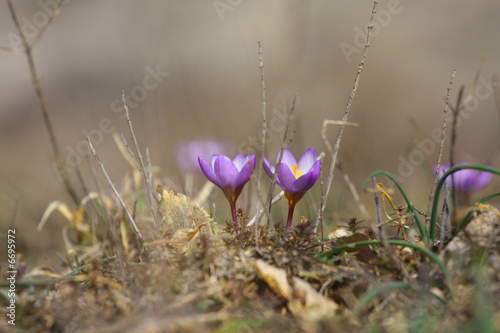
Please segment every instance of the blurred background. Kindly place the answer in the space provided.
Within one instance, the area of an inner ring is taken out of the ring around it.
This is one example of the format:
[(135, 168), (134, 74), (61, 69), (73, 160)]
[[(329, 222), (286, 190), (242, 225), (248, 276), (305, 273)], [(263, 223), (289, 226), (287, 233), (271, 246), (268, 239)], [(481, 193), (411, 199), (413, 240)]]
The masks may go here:
[[(129, 133), (120, 100), (122, 88), (127, 95), (131, 116), (141, 148), (149, 148), (152, 163), (161, 168), (163, 176), (179, 191), (185, 187), (185, 173), (175, 161), (176, 145), (201, 136), (229, 142), (238, 153), (250, 149), (262, 125), (261, 102), (262, 95), (257, 40), (262, 42), (267, 100), (267, 114), (270, 125), (266, 154), (273, 162), (282, 138), (283, 119), (290, 107), (295, 93), (300, 94), (293, 124), (294, 136), (289, 148), (299, 157), (307, 148), (327, 151), (319, 133), (324, 119), (341, 120), (361, 57), (373, 2), (345, 0), (207, 1), (64, 1), (60, 12), (34, 47), (33, 55), (55, 132), (71, 179), (81, 192), (77, 169), (94, 189), (89, 166), (97, 167), (86, 146), (85, 136), (90, 136), (113, 181), (119, 185), (130, 168), (116, 147), (111, 130)], [(346, 128), (339, 157), (358, 190), (372, 170), (384, 169), (398, 176), (417, 206), (424, 210), (433, 178), (429, 167), (437, 158), (438, 145), (433, 138), (433, 130), (441, 128), (447, 88), (453, 69), (457, 71), (451, 95), (451, 105), (455, 104), (459, 88), (463, 84), (467, 95), (478, 75), (476, 89), (472, 91), (458, 129), (457, 159), (500, 166), (495, 150), (499, 139), (498, 105), (495, 100), (500, 69), (499, 17), (500, 3), (495, 0), (477, 2), (468, 0), (424, 1), (382, 1), (379, 6), (367, 59), (349, 119), (360, 126)], [(0, 212), (1, 232), (12, 225), (18, 229), (18, 249), (26, 255), (49, 260), (62, 246), (61, 229), (68, 222), (55, 212), (41, 233), (35, 230), (48, 204), (56, 199), (72, 204), (56, 171), (54, 156), (31, 81), (25, 55), (1, 50), (0, 55)], [(55, 9), (55, 1), (13, 1), (22, 28), (32, 43)], [(336, 173), (328, 202), (326, 220), (329, 226), (360, 214), (340, 174)], [(19, 39), (5, 2), (0, 2), (0, 45), (4, 48), (18, 48)], [(314, 218), (315, 212), (308, 203), (319, 204), (320, 189), (317, 184), (310, 196), (298, 205), (296, 214)], [(206, 206), (217, 201), (218, 219), (223, 221), (231, 216), (219, 190), (215, 190)], [(196, 171), (193, 177), (194, 191), (206, 180)], [(339, 128), (331, 125), (327, 135), (333, 143)], [(372, 210), (372, 194), (362, 194), (363, 202)], [(277, 211), (285, 220), (286, 202), (279, 202)], [(498, 180), (485, 191), (492, 194)], [(238, 203), (245, 206), (245, 195)], [(448, 158), (449, 140), (444, 158)]]

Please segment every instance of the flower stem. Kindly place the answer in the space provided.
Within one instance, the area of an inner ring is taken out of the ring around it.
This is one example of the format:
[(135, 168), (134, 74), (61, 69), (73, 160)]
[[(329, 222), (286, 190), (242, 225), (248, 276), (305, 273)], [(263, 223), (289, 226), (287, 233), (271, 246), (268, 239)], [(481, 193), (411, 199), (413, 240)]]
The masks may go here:
[(236, 232), (236, 235), (239, 235), (240, 231), (239, 224), (237, 218), (236, 206), (236, 202), (234, 201), (229, 201), (230, 204), (232, 215), (233, 220), (234, 224), (234, 228)]
[(290, 204), (289, 202), (289, 208), (287, 222), (287, 227), (286, 225), (287, 230), (290, 230), (292, 223), (292, 219), (294, 211), (295, 204)]

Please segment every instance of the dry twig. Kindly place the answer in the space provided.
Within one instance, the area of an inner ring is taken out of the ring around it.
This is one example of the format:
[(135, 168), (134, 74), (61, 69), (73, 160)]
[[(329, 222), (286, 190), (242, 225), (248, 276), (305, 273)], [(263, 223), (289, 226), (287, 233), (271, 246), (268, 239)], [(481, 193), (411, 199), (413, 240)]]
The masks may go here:
[(159, 229), (156, 217), (156, 214), (153, 205), (153, 194), (148, 176), (147, 176), (142, 156), (140, 149), (138, 145), (137, 138), (134, 132), (131, 120), (130, 119), (128, 107), (125, 98), (124, 91), (122, 91), (122, 99), (126, 115), (126, 117), (134, 144), (139, 162), (141, 171), (144, 178), (144, 182), (145, 182), (148, 194), (148, 200), (150, 205), (150, 209), (154, 223), (155, 230), (159, 235)]
[(344, 180), (350, 191), (358, 207), (358, 208), (366, 221), (370, 221), (372, 219), (371, 218), (366, 209), (360, 198), (355, 186), (354, 185), (350, 179), (349, 175), (345, 172), (339, 160), (337, 167), (340, 172), (343, 176)]
[[(261, 178), (263, 166), (262, 167), (264, 152), (265, 154), (265, 147), (267, 131), (266, 106), (266, 89), (264, 77), (264, 69), (261, 43), (259, 40), (258, 43), (259, 66), (261, 73), (262, 101), (261, 107), (263, 119), (262, 138), (262, 143), (259, 155), (257, 161), (257, 190), (260, 202), (263, 207), (264, 203), (261, 197), (260, 188), (261, 190)], [(254, 230), (255, 240), (256, 246), (258, 249), (258, 223), (255, 223)], [(268, 213), (268, 221), (270, 217)]]
[(327, 181), (325, 190), (323, 194), (320, 207), (314, 229), (317, 230), (318, 225), (322, 222), (322, 218), (328, 196), (333, 179), (334, 170), (336, 165), (336, 161), (344, 129), (348, 119), (349, 113), (359, 82), (360, 77), (362, 72), (370, 43), (370, 35), (373, 28), (373, 19), (376, 12), (377, 0), (375, 0), (373, 6), (369, 23), (367, 27), (367, 37), (364, 49), (364, 52), (358, 67), (351, 93), (349, 97), (345, 111), (341, 121), (342, 121), (336, 141), (333, 150), (329, 175)]
[(443, 122), (441, 139), (440, 143), (439, 152), (436, 171), (433, 185), (430, 192), (429, 197), (426, 214), (426, 228), (430, 220), (430, 216), (431, 204), (433, 200), (435, 191), (439, 178), (439, 174), (441, 163), (442, 154), (444, 146), (444, 142), (446, 133), (447, 123), (447, 116), (449, 105), (449, 100), (454, 78), (456, 73), (455, 69), (452, 74), (450, 79), (445, 102), (445, 107), (443, 111)]
[(134, 229), (139, 237), (142, 241), (144, 244), (145, 240), (137, 226), (133, 217), (126, 205), (124, 201), (118, 192), (105, 169), (103, 164), (100, 160), (93, 146), (89, 137), (86, 137), (93, 155), (96, 161), (99, 165), (100, 166), (102, 171), (106, 178), (110, 187), (120, 202), (126, 213), (134, 228)]
[[(46, 128), (48, 132), (51, 146), (55, 156), (57, 167), (67, 191), (70, 195), (74, 203), (78, 205), (80, 201), (78, 196), (69, 179), (66, 168), (64, 166), (62, 156), (59, 149), (57, 141), (48, 112), (48, 109), (45, 102), (33, 57), (32, 50), (33, 52), (32, 45), (30, 45), (22, 29), (12, 4), (12, 0), (6, 0), (13, 21), (20, 36), (23, 47), (23, 52), (27, 57), (32, 83), (36, 93)], [(46, 28), (52, 20), (52, 17), (35, 40), (37, 42)], [(59, 12), (60, 3), (54, 15)]]
[[(278, 176), (281, 163), (283, 157), (284, 149), (287, 147), (289, 139), (290, 121), (294, 113), (297, 99), (299, 94), (295, 94), (293, 101), (292, 106), (288, 115), (286, 123), (280, 150), (279, 155), (278, 162), (275, 168), (275, 171), (273, 175), (267, 198), (265, 207), (268, 207), (269, 212), (271, 211), (272, 203), (273, 192), (276, 181)], [(268, 220), (268, 225), (269, 227), (270, 220)], [(261, 221), (258, 219), (257, 224)]]

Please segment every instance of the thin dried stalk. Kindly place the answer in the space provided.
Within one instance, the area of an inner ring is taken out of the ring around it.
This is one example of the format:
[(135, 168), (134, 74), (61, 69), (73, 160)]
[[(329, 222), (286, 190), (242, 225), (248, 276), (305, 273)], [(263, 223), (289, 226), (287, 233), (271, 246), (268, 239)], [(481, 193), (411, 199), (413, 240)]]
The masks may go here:
[[(122, 132), (121, 131), (119, 136), (115, 131), (113, 135), (114, 140), (122, 155), (127, 161), (131, 166), (133, 168), (137, 168), (139, 170), (140, 166), (135, 156), (127, 142)], [(118, 139), (121, 139), (122, 144), (120, 144), (120, 140)]]
[[(69, 179), (66, 168), (64, 166), (62, 156), (59, 149), (57, 141), (48, 112), (48, 110), (43, 95), (32, 53), (32, 46), (30, 46), (22, 29), (12, 4), (11, 0), (7, 0), (7, 3), (12, 19), (21, 39), (23, 46), (23, 53), (26, 55), (29, 67), (32, 84), (35, 90), (41, 110), (45, 125), (47, 129), (52, 149), (54, 153), (58, 170), (60, 174), (66, 189), (75, 204), (78, 205), (80, 201), (78, 196)], [(40, 34), (35, 41), (39, 40)], [(43, 28), (42, 33), (46, 30)]]
[(154, 223), (155, 230), (159, 235), (159, 229), (156, 217), (156, 214), (153, 205), (153, 194), (150, 182), (145, 170), (145, 168), (141, 152), (138, 144), (136, 135), (135, 135), (129, 113), (128, 107), (126, 103), (124, 91), (122, 91), (122, 100), (124, 107), (126, 115), (127, 122), (129, 126), (130, 131), (135, 147), (140, 165), (140, 167), (146, 186), (148, 194), (148, 200), (150, 205), (150, 209)]
[(128, 209), (124, 201), (118, 192), (105, 169), (103, 164), (100, 160), (93, 146), (89, 137), (87, 137), (87, 140), (89, 144), (91, 150), (96, 161), (99, 165), (100, 166), (102, 171), (106, 178), (110, 187), (120, 202), (126, 213), (134, 228), (134, 229), (139, 237), (142, 241), (144, 244), (145, 240), (137, 226), (134, 219), (132, 215)]
[(211, 193), (215, 185), (211, 182), (210, 181), (206, 181), (204, 185), (196, 197), (193, 202), (196, 206), (200, 206), (207, 200)]
[(373, 6), (369, 23), (367, 29), (367, 37), (362, 58), (359, 64), (351, 93), (349, 97), (345, 111), (341, 121), (343, 123), (340, 127), (336, 142), (333, 149), (332, 158), (329, 175), (327, 181), (325, 190), (323, 194), (319, 211), (317, 217), (314, 230), (317, 230), (318, 225), (322, 222), (323, 213), (326, 206), (326, 203), (333, 179), (334, 171), (336, 165), (336, 161), (344, 129), (348, 119), (349, 113), (359, 82), (360, 77), (364, 66), (369, 46), (370, 46), (370, 36), (373, 25), (372, 23), (376, 12), (377, 0), (375, 0)]
[(383, 236), (381, 225), (382, 217), (382, 212), (379, 198), (378, 197), (378, 192), (376, 189), (376, 180), (374, 176), (372, 179), (372, 183), (374, 191), (374, 198), (376, 217), (376, 221), (377, 221), (376, 225), (372, 225), (373, 232), (378, 234), (378, 239), (382, 241), (386, 240)]
[[(61, 13), (61, 8), (63, 4), (64, 0), (59, 0), (57, 6), (54, 11), (53, 15), (49, 18), (47, 22), (41, 29), (41, 30), (30, 45), (28, 44), (32, 49), (41, 39), (45, 32), (51, 24), (54, 19)], [(0, 46), (1, 50), (18, 54), (22, 54), (25, 53), (25, 48), (21, 49), (10, 48), (8, 47)], [(22, 34), (21, 36), (21, 40), (23, 38)], [(11, 0), (6, 1), (9, 3), (10, 1)], [(16, 25), (15, 21), (14, 22)]]
[(321, 132), (321, 136), (330, 154), (333, 154), (334, 151), (332, 146), (328, 139), (326, 134), (327, 126), (330, 125), (350, 126), (354, 126), (356, 127), (360, 126), (357, 123), (341, 121), (333, 120), (329, 120), (325, 119), (322, 126)]
[[(267, 198), (265, 207), (268, 207), (269, 214), (271, 212), (273, 192), (275, 184), (277, 179), (283, 156), (284, 150), (287, 147), (289, 139), (290, 121), (294, 113), (297, 99), (299, 94), (295, 94), (293, 101), (292, 106), (288, 115), (287, 119), (284, 133), (279, 154), (278, 162), (276, 166), (275, 171), (273, 175)], [(268, 220), (268, 227), (270, 223), (270, 220)], [(257, 223), (261, 222), (259, 220)]]
[[(264, 205), (260, 196), (261, 182), (263, 157), (265, 152), (266, 137), (267, 131), (266, 106), (266, 89), (264, 75), (264, 68), (262, 52), (261, 43), (259, 40), (258, 42), (259, 68), (260, 68), (261, 74), (262, 100), (261, 107), (263, 119), (262, 138), (262, 143), (260, 153), (257, 160), (257, 189), (258, 195), (262, 205)], [(255, 223), (254, 230), (253, 230), (255, 238), (256, 246), (258, 249), (258, 223)], [(270, 216), (268, 215), (268, 221)]]
[(260, 183), (263, 166), (262, 168), (263, 157), (265, 152), (266, 137), (267, 131), (266, 106), (266, 89), (264, 77), (264, 69), (261, 44), (259, 40), (258, 45), (258, 50), (259, 60), (261, 75), (262, 97), (261, 109), (263, 118), (262, 139), (262, 143), (257, 163), (257, 190), (260, 191)]
[[(151, 162), (150, 156), (149, 149), (150, 148), (146, 147), (146, 158), (148, 166), (148, 180), (149, 184), (151, 184), (153, 180), (153, 168)], [(156, 203), (160, 202), (157, 196), (153, 196), (155, 199)]]
[(371, 218), (366, 209), (364, 205), (360, 199), (359, 195), (354, 185), (350, 179), (349, 175), (345, 172), (339, 160), (337, 167), (340, 172), (343, 176), (344, 180), (350, 191), (359, 209), (363, 216), (366, 221), (370, 221), (372, 219)]
[(439, 173), (441, 165), (442, 154), (444, 149), (444, 144), (446, 132), (447, 124), (447, 117), (449, 105), (450, 93), (452, 88), (453, 82), (456, 73), (455, 69), (452, 74), (450, 79), (445, 102), (445, 107), (443, 111), (443, 119), (442, 134), (440, 143), (439, 152), (436, 171), (433, 184), (430, 192), (429, 197), (427, 208), (425, 216), (426, 216), (426, 228), (430, 220), (430, 216), (431, 204), (433, 200), (437, 183), (439, 179)]
[[(268, 215), (268, 219), (270, 218), (269, 211), (268, 209), (262, 208), (258, 210), (258, 211), (252, 219), (247, 223), (247, 227), (259, 223), (255, 223), (256, 221), (260, 221), (262, 218), (264, 214)], [(276, 195), (272, 200), (271, 205), (273, 205), (278, 201), (284, 196), (284, 191), (282, 191)], [(260, 201), (263, 206), (267, 207), (264, 200), (263, 201), (260, 195), (259, 196)]]
[[(461, 109), (462, 98), (464, 89), (464, 86), (461, 86), (458, 94), (457, 101), (452, 113), (453, 116), (452, 131), (450, 149), (450, 169), (455, 165), (455, 148), (457, 136), (457, 121), (459, 113)], [(451, 174), (452, 186), (452, 194), (453, 212), (454, 220), (456, 220), (457, 208), (457, 201), (455, 183), (455, 174)]]
[(445, 239), (449, 239), (450, 235), (451, 228), (450, 219), (450, 212), (448, 200), (450, 192), (448, 184), (445, 183), (443, 187), (443, 202), (442, 211), (440, 215), (440, 220), (441, 224), (440, 231), (440, 240), (438, 250), (438, 252), (442, 250), (444, 246)]
[(31, 45), (31, 47), (34, 47), (41, 39), (43, 35), (54, 19), (60, 14), (62, 5), (63, 5), (64, 0), (59, 0), (58, 3), (57, 7), (55, 8), (54, 13), (49, 19), (45, 25), (42, 28), (40, 32), (33, 41)]
[(102, 188), (101, 184), (98, 179), (95, 169), (93, 165), (89, 165), (91, 172), (93, 178), (98, 191), (99, 200), (101, 203), (105, 218), (107, 222), (107, 226), (105, 229), (108, 236), (106, 239), (110, 242), (110, 247), (117, 257), (119, 261), (121, 269), (120, 273), (121, 273), (123, 277), (125, 273), (124, 268), (126, 260), (126, 255), (123, 248), (122, 244), (119, 240), (118, 236), (117, 231), (113, 222), (112, 216), (104, 197)]

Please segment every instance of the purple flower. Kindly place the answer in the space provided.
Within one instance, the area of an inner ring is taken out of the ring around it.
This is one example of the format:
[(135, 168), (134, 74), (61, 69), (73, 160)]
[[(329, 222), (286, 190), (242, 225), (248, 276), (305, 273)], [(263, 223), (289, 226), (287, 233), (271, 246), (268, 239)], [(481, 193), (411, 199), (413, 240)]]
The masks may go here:
[[(470, 194), (481, 190), (490, 184), (494, 178), (494, 174), (487, 172), (469, 169), (464, 169), (458, 171), (447, 177), (446, 182), (451, 187), (454, 180), (455, 189), (458, 193), (460, 198), (464, 203), (468, 203)], [(444, 172), (450, 170), (450, 163), (446, 163), (441, 165), (439, 173), (439, 177), (443, 176)], [(455, 164), (455, 166), (469, 164), (465, 162), (460, 162), (462, 163)], [(435, 174), (437, 167), (437, 163), (433, 167), (433, 171)]]
[(199, 164), (197, 163), (197, 159), (200, 155), (204, 160), (209, 160), (214, 153), (232, 155), (234, 151), (234, 149), (231, 144), (223, 141), (213, 139), (209, 137), (199, 137), (194, 139), (182, 141), (176, 145), (174, 154), (178, 167), (186, 172), (190, 172), (199, 171)]
[[(481, 190), (490, 184), (494, 178), (494, 174), (487, 172), (475, 170), (467, 169), (456, 171), (453, 175), (448, 176), (446, 180), (447, 184), (451, 186), (452, 184), (452, 178), (454, 181), (456, 190), (464, 192), (475, 192)], [(447, 164), (442, 164), (440, 168), (439, 177), (443, 177), (444, 171), (450, 170), (450, 163), (445, 163)], [(469, 164), (465, 162), (460, 162), (462, 163), (455, 164), (455, 166)], [(438, 165), (433, 165), (433, 172), (435, 173)]]
[(248, 154), (250, 155), (237, 154), (233, 161), (225, 155), (213, 155), (211, 161), (211, 167), (204, 161), (202, 157), (198, 157), (198, 161), (201, 169), (205, 176), (213, 183), (222, 189), (226, 197), (230, 204), (235, 228), (239, 234), (238, 228), (239, 228), (236, 211), (236, 201), (241, 193), (244, 186), (249, 180), (252, 172), (255, 168), (256, 159), (253, 153)]
[[(297, 163), (296, 159), (290, 150), (285, 148), (283, 153), (283, 157), (280, 166), (276, 184), (284, 190), (289, 206), (289, 212), (287, 222), (287, 229), (290, 229), (295, 205), (316, 182), (320, 173), (320, 161), (317, 161), (316, 150), (313, 148), (308, 149), (301, 157)], [(275, 171), (275, 168), (268, 159), (264, 156), (263, 166), (268, 175), (272, 178)], [(279, 152), (278, 154), (276, 164), (279, 162)]]

